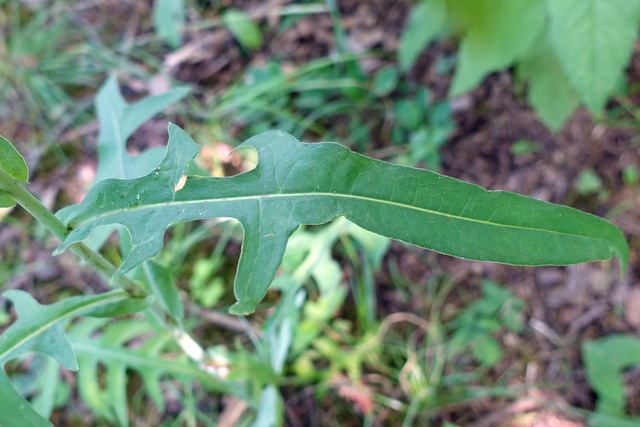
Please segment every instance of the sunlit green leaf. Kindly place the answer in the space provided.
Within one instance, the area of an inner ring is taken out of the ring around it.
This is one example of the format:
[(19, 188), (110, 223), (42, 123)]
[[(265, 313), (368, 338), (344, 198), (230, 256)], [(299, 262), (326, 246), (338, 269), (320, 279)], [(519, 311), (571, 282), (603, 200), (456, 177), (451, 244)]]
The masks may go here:
[(587, 107), (595, 114), (603, 108), (616, 85), (616, 81), (629, 60), (638, 32), (638, 25), (640, 18), (640, 3), (636, 0), (547, 0), (546, 5), (550, 21), (550, 40), (557, 53), (559, 61), (574, 87)]
[(552, 48), (548, 43), (541, 43), (537, 48), (533, 49), (519, 62), (517, 70), (520, 78), (528, 81), (528, 101), (535, 110), (542, 122), (554, 131), (558, 131), (564, 123), (571, 115), (580, 102), (579, 97), (569, 82), (569, 78), (560, 65)]
[(488, 74), (511, 65), (514, 61), (526, 53), (545, 28), (545, 14), (543, 1), (535, 0), (473, 0), (473, 2), (452, 2), (453, 13), (460, 20), (464, 20), (467, 31), (462, 40), (459, 51), (458, 65), (452, 83), (450, 94), (454, 96), (474, 88)]
[(446, 4), (445, 0), (422, 0), (413, 7), (411, 11), (406, 25), (402, 33), (398, 50), (398, 60), (401, 70), (406, 71), (413, 65), (418, 56), (437, 35), (442, 31), (446, 21)]
[(188, 161), (197, 153), (198, 147), (184, 131), (170, 124), (167, 155), (158, 168), (145, 177), (129, 180), (106, 180), (94, 187), (81, 204), (64, 209), (58, 216), (73, 230), (55, 252), (59, 253), (74, 242), (85, 240), (97, 227), (120, 223), (131, 233), (132, 249), (113, 277), (119, 277), (161, 251), (165, 229), (175, 223), (220, 216), (237, 218), (244, 229), (243, 245), (234, 288), (238, 302), (231, 311), (238, 314), (252, 312), (265, 294), (279, 266), (288, 238), (300, 224), (321, 224), (342, 215), (364, 228), (382, 235), (462, 258), (522, 265), (568, 264), (619, 257), (624, 271), (628, 258), (628, 248), (623, 236), (616, 227), (600, 218), (568, 208), (505, 192), (491, 191), (428, 171), (388, 164), (359, 155), (338, 144), (330, 143), (304, 144), (287, 134), (277, 131), (268, 132), (249, 139), (240, 147), (253, 147), (258, 153), (258, 165), (251, 171), (229, 178), (189, 177), (181, 190), (175, 190)]

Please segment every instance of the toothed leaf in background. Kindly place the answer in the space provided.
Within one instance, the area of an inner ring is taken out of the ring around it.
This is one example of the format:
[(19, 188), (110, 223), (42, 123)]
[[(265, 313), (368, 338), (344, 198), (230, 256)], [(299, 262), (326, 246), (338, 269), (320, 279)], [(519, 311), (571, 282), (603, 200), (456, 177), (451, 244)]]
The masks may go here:
[(458, 65), (450, 89), (450, 96), (456, 96), (474, 88), (490, 73), (509, 66), (526, 52), (538, 38), (545, 28), (545, 17), (544, 4), (538, 0), (475, 0), (471, 2), (450, 2), (452, 15), (463, 22), (468, 31), (462, 38), (458, 55)]
[(259, 153), (256, 169), (230, 178), (217, 178), (190, 176), (181, 190), (174, 191), (188, 160), (196, 154), (198, 147), (184, 131), (170, 124), (167, 155), (158, 168), (145, 177), (129, 180), (105, 180), (94, 187), (82, 203), (62, 210), (58, 216), (73, 230), (55, 252), (60, 253), (72, 243), (86, 239), (97, 227), (119, 223), (129, 230), (133, 248), (114, 275), (116, 279), (161, 251), (165, 229), (174, 223), (216, 217), (235, 217), (244, 229), (243, 245), (234, 287), (237, 303), (229, 310), (234, 314), (249, 314), (264, 296), (280, 264), (287, 240), (300, 224), (321, 224), (342, 215), (364, 228), (379, 234), (447, 254), (469, 259), (521, 265), (560, 265), (619, 257), (624, 272), (628, 259), (628, 247), (621, 232), (607, 221), (571, 208), (552, 204), (508, 192), (490, 191), (429, 171), (394, 165), (367, 158), (335, 143), (302, 144), (290, 135), (277, 131), (266, 132), (248, 140), (240, 147), (252, 147)]
[(410, 69), (419, 55), (428, 45), (443, 29), (447, 21), (447, 13), (445, 0), (422, 0), (413, 7), (410, 13), (405, 27), (402, 33), (398, 49), (398, 62), (402, 71), (406, 71)]
[[(0, 168), (16, 180), (22, 182), (28, 182), (28, 168), (22, 156), (9, 141), (0, 135)], [(0, 190), (0, 207), (11, 207), (15, 205), (15, 202), (12, 197), (2, 190)]]
[(517, 66), (517, 75), (522, 80), (527, 80), (529, 84), (527, 97), (529, 104), (533, 107), (541, 121), (553, 131), (559, 131), (564, 123), (571, 115), (580, 103), (580, 99), (571, 85), (569, 78), (560, 65), (555, 53), (547, 41), (541, 43), (520, 61)]
[(638, 33), (638, 25), (640, 18), (640, 3), (636, 0), (546, 0), (550, 26), (550, 40), (557, 54), (560, 63), (572, 84), (585, 104), (593, 114), (599, 113), (605, 105), (631, 56)]
[[(188, 92), (188, 88), (179, 88), (160, 95), (146, 97), (132, 105), (128, 105), (123, 99), (118, 86), (116, 77), (111, 76), (100, 90), (96, 99), (96, 106), (100, 123), (99, 144), (99, 157), (98, 170), (93, 185), (107, 178), (131, 178), (146, 175), (160, 162), (165, 151), (165, 147), (158, 147), (147, 150), (136, 156), (129, 155), (126, 147), (128, 138), (143, 123), (172, 104), (183, 98)], [(182, 308), (175, 286), (170, 282), (171, 276), (167, 267), (156, 263), (150, 266), (144, 265), (140, 271), (135, 272), (136, 278), (146, 284), (160, 300), (162, 307), (178, 320), (182, 317)], [(117, 230), (121, 237), (121, 246), (124, 257), (129, 252), (128, 241), (123, 235), (122, 227), (113, 226), (100, 229), (87, 242), (94, 250), (98, 250), (110, 235)]]

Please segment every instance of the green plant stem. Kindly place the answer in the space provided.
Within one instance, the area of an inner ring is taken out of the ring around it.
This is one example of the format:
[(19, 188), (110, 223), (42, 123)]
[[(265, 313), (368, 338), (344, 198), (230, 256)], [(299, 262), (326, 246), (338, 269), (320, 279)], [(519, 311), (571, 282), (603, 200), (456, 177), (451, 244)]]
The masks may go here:
[[(48, 229), (53, 234), (63, 242), (69, 233), (68, 228), (45, 206), (27, 190), (23, 188), (20, 184), (3, 170), (0, 168), (0, 188), (6, 192), (19, 204)], [(83, 243), (79, 242), (70, 246), (70, 249), (78, 256), (97, 270), (108, 277), (112, 277), (117, 268), (98, 253), (94, 251)], [(135, 297), (144, 297), (149, 293), (138, 284), (129, 278), (123, 277), (115, 281), (114, 285), (120, 287)]]
[[(0, 168), (0, 189), (4, 190), (9, 195), (52, 233), (63, 242), (70, 231), (54, 214), (10, 175)], [(207, 354), (202, 348), (190, 335), (177, 325), (169, 323), (160, 313), (154, 312), (155, 316), (160, 320), (162, 325), (168, 330), (186, 354), (197, 363), (202, 364), (206, 362)], [(114, 265), (82, 242), (78, 242), (68, 246), (76, 255), (100, 272), (111, 278), (117, 269)], [(149, 294), (140, 284), (123, 275), (122, 277), (112, 283), (121, 288), (133, 297), (144, 297)]]

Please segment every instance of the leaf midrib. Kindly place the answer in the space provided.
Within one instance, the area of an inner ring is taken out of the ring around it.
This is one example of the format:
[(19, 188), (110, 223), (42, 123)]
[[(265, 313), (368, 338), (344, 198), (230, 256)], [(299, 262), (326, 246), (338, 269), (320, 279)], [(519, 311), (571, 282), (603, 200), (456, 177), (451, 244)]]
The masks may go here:
[(248, 200), (260, 200), (278, 198), (313, 197), (315, 196), (354, 199), (400, 207), (419, 211), (430, 214), (439, 215), (453, 219), (467, 221), (480, 224), (509, 228), (513, 229), (546, 232), (552, 234), (588, 238), (588, 239), (605, 241), (609, 243), (606, 239), (580, 234), (574, 234), (539, 228), (535, 228), (498, 223), (441, 212), (434, 210), (397, 202), (358, 195), (338, 193), (316, 192), (308, 193), (282, 193), (232, 197), (208, 199), (190, 200), (163, 202), (117, 209), (106, 213), (91, 216), (72, 224), (73, 228), (78, 228), (92, 221), (126, 212), (130, 212), (151, 209), (157, 209), (166, 207), (214, 203), (220, 203), (241, 201)]
[[(57, 323), (73, 315), (74, 314), (92, 307), (101, 305), (107, 303), (114, 302), (124, 297), (129, 298), (122, 290), (122, 293), (108, 296), (103, 299), (99, 299), (89, 304), (81, 306), (68, 312), (65, 312), (62, 316), (57, 316), (52, 320), (45, 323), (40, 327), (31, 333), (26, 335), (14, 345), (8, 348), (7, 351), (0, 353), (0, 359), (26, 343), (30, 340), (38, 336), (45, 331), (49, 329)], [(113, 299), (113, 301), (109, 300)]]

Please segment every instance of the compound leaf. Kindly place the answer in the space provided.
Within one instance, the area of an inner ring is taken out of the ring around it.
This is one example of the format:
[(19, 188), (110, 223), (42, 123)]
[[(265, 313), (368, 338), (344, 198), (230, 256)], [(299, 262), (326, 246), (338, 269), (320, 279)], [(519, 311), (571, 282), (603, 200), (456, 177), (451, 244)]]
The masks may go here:
[(251, 171), (228, 178), (190, 176), (181, 190), (175, 190), (187, 163), (196, 155), (198, 147), (185, 132), (170, 124), (167, 154), (159, 167), (145, 177), (128, 180), (110, 179), (96, 185), (81, 204), (69, 207), (59, 212), (59, 218), (73, 230), (55, 252), (60, 253), (72, 243), (86, 239), (99, 226), (122, 224), (131, 234), (132, 249), (113, 277), (118, 278), (161, 251), (165, 229), (175, 223), (221, 216), (237, 218), (244, 230), (243, 245), (234, 288), (237, 302), (230, 311), (235, 314), (250, 314), (265, 294), (279, 266), (288, 238), (300, 224), (321, 224), (342, 215), (364, 228), (382, 235), (462, 258), (522, 265), (568, 264), (619, 257), (624, 272), (628, 258), (628, 247), (621, 232), (613, 225), (597, 217), (564, 207), (506, 192), (491, 191), (428, 171), (394, 165), (367, 158), (335, 143), (306, 144), (283, 132), (272, 130), (249, 139), (240, 147), (252, 147), (258, 152), (258, 165)]
[(618, 79), (632, 53), (634, 42), (637, 36), (640, 17), (640, 3), (636, 0), (547, 0), (546, 4), (550, 20), (550, 30), (551, 42), (556, 51), (561, 65), (586, 106), (595, 114), (601, 110), (615, 87)]
[(468, 29), (461, 43), (459, 53), (459, 63), (453, 79), (450, 91), (451, 95), (455, 96), (473, 88), (488, 74), (508, 66), (525, 53), (538, 38), (544, 29), (545, 21), (545, 15), (544, 4), (537, 0), (473, 0), (473, 2), (450, 2), (454, 16), (458, 17)]

